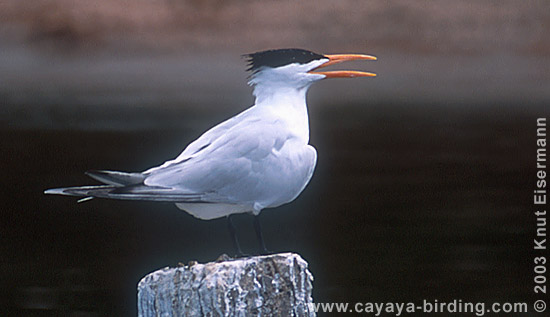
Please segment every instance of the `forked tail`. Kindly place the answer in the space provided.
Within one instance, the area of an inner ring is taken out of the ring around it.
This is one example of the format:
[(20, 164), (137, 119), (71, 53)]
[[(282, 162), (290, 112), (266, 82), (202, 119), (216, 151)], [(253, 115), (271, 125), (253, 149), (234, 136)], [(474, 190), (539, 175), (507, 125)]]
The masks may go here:
[(190, 203), (209, 202), (205, 197), (208, 195), (204, 193), (192, 193), (178, 189), (156, 186), (148, 186), (143, 183), (146, 176), (140, 173), (129, 173), (114, 171), (92, 171), (85, 173), (95, 179), (104, 183), (104, 185), (80, 186), (48, 189), (43, 192), (46, 194), (53, 194), (70, 196), (85, 197), (78, 201), (86, 201), (92, 198), (104, 198), (126, 200), (139, 200), (150, 201), (173, 202), (185, 202)]

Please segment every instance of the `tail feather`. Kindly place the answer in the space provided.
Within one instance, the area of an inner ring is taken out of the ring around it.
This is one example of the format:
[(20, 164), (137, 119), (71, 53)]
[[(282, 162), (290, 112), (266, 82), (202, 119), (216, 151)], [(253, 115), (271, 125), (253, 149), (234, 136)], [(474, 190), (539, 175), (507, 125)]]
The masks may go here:
[(130, 173), (117, 171), (99, 170), (95, 170), (91, 171), (87, 171), (85, 174), (96, 180), (105, 184), (119, 186), (124, 186), (138, 184), (142, 183), (146, 177), (141, 173)]
[(133, 200), (190, 203), (204, 203), (215, 202), (219, 197), (211, 193), (192, 193), (178, 189), (168, 187), (152, 186), (148, 186), (143, 183), (146, 176), (141, 173), (130, 173), (115, 171), (100, 170), (85, 172), (88, 176), (105, 184), (100, 185), (69, 187), (48, 189), (43, 192), (46, 194), (50, 194), (83, 197), (79, 202), (87, 201), (93, 198), (104, 198), (124, 200)]
[(184, 192), (170, 188), (146, 186), (147, 185), (132, 185), (123, 187), (112, 185), (100, 185), (96, 186), (84, 186), (60, 188), (49, 189), (44, 191), (45, 194), (52, 194), (82, 197), (92, 197), (125, 200), (135, 200), (148, 201), (169, 202), (204, 203), (212, 202), (206, 198), (206, 194)]
[(117, 187), (113, 185), (98, 185), (96, 186), (84, 186), (72, 187), (58, 188), (48, 189), (44, 191), (44, 194), (55, 194), (60, 195), (82, 197), (82, 196), (87, 197), (87, 196), (98, 197), (97, 195), (103, 195), (111, 191)]

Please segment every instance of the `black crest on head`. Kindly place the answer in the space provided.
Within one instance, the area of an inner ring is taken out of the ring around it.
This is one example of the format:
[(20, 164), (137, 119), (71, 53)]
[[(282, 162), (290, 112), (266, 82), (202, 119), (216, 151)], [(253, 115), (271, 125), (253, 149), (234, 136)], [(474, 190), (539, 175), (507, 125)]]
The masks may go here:
[(306, 64), (312, 61), (325, 58), (324, 56), (307, 50), (299, 49), (277, 49), (275, 50), (270, 50), (264, 51), (243, 55), (248, 60), (248, 67), (247, 71), (252, 71), (254, 74), (260, 67), (271, 67), (273, 68), (294, 63)]

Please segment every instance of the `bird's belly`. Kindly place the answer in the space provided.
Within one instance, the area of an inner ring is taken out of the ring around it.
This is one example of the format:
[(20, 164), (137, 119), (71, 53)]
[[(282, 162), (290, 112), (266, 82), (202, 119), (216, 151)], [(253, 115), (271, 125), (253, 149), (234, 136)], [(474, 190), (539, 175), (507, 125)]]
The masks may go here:
[(180, 209), (185, 211), (197, 218), (204, 220), (208, 220), (222, 217), (227, 216), (232, 214), (250, 212), (253, 208), (249, 205), (225, 204), (221, 203), (176, 203), (176, 206)]

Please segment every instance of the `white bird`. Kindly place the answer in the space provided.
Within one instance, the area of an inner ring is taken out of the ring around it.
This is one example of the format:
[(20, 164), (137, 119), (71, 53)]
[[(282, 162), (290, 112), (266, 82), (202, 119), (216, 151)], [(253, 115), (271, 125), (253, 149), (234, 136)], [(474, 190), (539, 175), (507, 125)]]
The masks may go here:
[(358, 54), (323, 55), (300, 49), (279, 49), (259, 52), (245, 55), (251, 73), (249, 84), (254, 87), (255, 105), (208, 130), (185, 148), (181, 154), (174, 159), (142, 172), (130, 173), (115, 171), (90, 171), (86, 174), (105, 185), (58, 188), (45, 190), (45, 194), (56, 194), (85, 197), (79, 201), (95, 198), (173, 202), (179, 208), (198, 218), (206, 220), (227, 216), (230, 231), (238, 256), (242, 254), (230, 216), (239, 213), (251, 213), (255, 216), (254, 223), (262, 254), (267, 253), (262, 235), (258, 216), (263, 209), (276, 207), (293, 201), (304, 189), (312, 177), (316, 163), (317, 155), (315, 148), (309, 144), (309, 124), (306, 97), (307, 90), (314, 82), (327, 78), (372, 77), (376, 74), (357, 71), (314, 71), (320, 68), (350, 60), (377, 60), (373, 56)]

